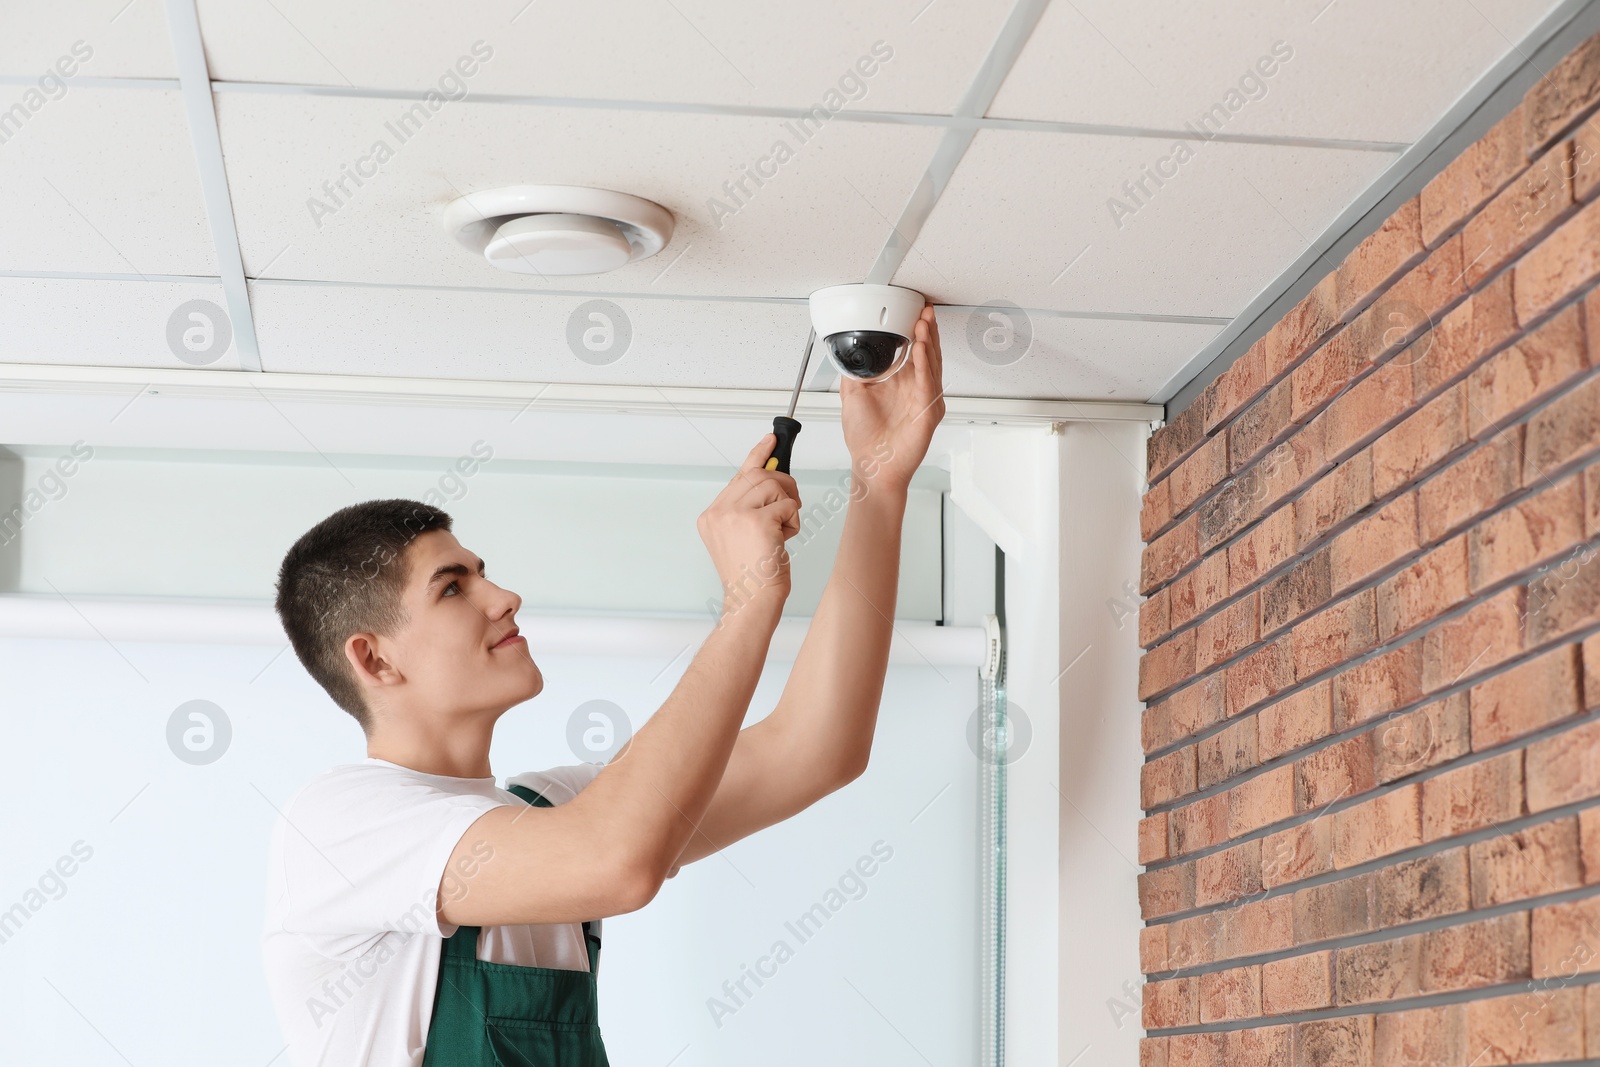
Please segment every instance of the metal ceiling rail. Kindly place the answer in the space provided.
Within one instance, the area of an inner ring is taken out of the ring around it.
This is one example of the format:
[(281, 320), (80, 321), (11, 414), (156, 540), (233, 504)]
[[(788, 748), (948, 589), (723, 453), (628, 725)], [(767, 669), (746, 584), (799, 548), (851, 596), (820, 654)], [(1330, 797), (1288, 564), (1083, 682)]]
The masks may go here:
[[(764, 418), (785, 407), (791, 395), (788, 389), (734, 389), (707, 387), (673, 387), (247, 371), (4, 363), (0, 365), (0, 392), (48, 394), (132, 394), (147, 392), (167, 397), (248, 398), (267, 393), (281, 399), (317, 402), (501, 408), (536, 407), (542, 411), (696, 415), (709, 417)], [(969, 397), (945, 395), (946, 423), (1034, 425), (1068, 422), (1113, 421), (1153, 422), (1162, 418), (1161, 406), (1129, 401)], [(800, 415), (831, 420), (839, 418), (841, 399), (838, 393), (802, 393), (797, 411)]]

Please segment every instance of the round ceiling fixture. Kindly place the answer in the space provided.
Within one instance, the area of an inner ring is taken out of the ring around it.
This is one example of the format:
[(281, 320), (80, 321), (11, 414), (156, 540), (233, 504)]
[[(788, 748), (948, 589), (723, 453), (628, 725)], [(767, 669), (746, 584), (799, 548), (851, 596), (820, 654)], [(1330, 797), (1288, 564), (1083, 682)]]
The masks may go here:
[(655, 203), (625, 193), (577, 186), (523, 185), (471, 193), (452, 202), (444, 209), (444, 227), (458, 242), (500, 269), (523, 274), (580, 275), (607, 272), (658, 253), (670, 240), (675, 223), (670, 212)]

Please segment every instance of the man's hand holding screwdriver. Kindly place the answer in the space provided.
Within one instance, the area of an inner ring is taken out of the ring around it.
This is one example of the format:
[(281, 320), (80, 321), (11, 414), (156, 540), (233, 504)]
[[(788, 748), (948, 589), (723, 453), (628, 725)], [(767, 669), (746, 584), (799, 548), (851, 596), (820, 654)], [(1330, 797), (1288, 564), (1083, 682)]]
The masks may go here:
[(763, 467), (777, 441), (771, 432), (758, 441), (734, 476), (697, 520), (697, 529), (711, 556), (724, 588), (724, 614), (754, 600), (771, 603), (780, 610), (790, 591), (789, 557), (783, 543), (799, 531), (798, 515), (801, 505), (796, 483), (791, 475)]

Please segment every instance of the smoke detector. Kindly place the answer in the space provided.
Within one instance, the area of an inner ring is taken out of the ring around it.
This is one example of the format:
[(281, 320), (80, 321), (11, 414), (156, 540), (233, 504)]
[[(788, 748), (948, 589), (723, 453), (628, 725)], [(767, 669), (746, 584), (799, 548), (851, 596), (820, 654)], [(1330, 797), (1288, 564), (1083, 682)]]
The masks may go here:
[(630, 194), (578, 186), (522, 185), (471, 193), (452, 202), (445, 208), (443, 224), (456, 241), (500, 269), (516, 273), (546, 275), (584, 275), (608, 272), (658, 253), (669, 242), (675, 225), (671, 213), (659, 205)]

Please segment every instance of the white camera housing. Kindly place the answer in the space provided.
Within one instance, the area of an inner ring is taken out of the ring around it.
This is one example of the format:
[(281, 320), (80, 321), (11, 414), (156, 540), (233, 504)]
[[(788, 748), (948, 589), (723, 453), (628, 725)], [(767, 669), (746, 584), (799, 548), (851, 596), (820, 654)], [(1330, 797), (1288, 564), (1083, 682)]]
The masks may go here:
[(884, 381), (906, 363), (912, 346), (913, 327), (927, 301), (922, 294), (906, 288), (882, 284), (862, 283), (831, 286), (815, 291), (809, 297), (811, 323), (828, 352), (829, 358), (839, 373), (864, 382)]

